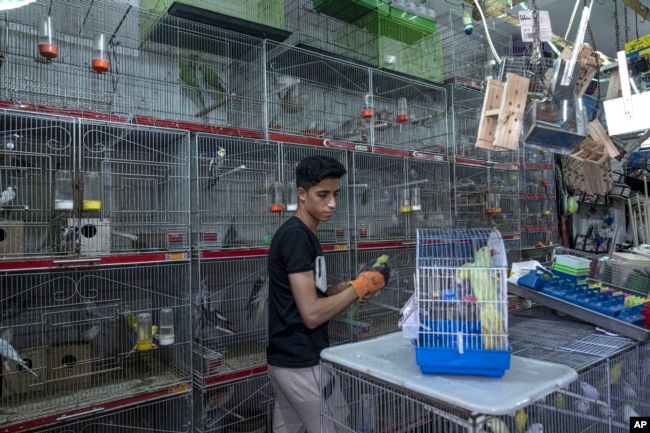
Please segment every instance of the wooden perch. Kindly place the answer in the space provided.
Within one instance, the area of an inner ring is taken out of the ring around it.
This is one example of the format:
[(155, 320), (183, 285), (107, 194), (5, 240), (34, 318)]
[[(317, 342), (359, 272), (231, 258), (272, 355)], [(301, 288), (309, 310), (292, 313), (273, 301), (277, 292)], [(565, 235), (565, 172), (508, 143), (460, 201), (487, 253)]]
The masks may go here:
[(620, 152), (619, 151), (606, 132), (601, 124), (597, 118), (588, 124), (589, 130), (589, 135), (594, 141), (603, 145), (608, 155), (612, 158), (614, 158), (618, 156)]
[(220, 107), (226, 103), (228, 99), (232, 97), (236, 97), (236, 93), (232, 93), (230, 94), (226, 94), (224, 98), (214, 103), (209, 106), (204, 108), (195, 114), (195, 117), (202, 117)]
[(494, 80), (489, 80), (485, 95), (478, 129), (476, 146), (483, 149), (495, 151), (517, 150), (519, 143), (530, 80), (512, 73), (508, 73), (505, 83)]

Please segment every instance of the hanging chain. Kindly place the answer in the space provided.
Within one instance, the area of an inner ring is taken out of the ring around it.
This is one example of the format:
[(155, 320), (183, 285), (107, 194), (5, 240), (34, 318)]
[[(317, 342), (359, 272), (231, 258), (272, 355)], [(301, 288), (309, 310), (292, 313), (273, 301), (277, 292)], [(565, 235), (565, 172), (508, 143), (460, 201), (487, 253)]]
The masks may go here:
[(635, 10), (635, 25), (636, 39), (639, 39), (638, 22), (638, 14)]
[(616, 52), (618, 53), (620, 50), (620, 46), (619, 42), (620, 38), (620, 31), (618, 19), (618, 15), (617, 0), (613, 0), (614, 2), (614, 14), (613, 16), (615, 24), (615, 34)]
[(624, 17), (625, 37), (625, 43), (629, 42), (628, 32), (629, 28), (628, 21), (628, 8), (624, 3)]
[[(589, 21), (587, 21), (587, 31), (589, 35), (591, 45), (593, 49), (591, 56), (593, 56), (596, 64), (596, 79), (600, 79), (600, 71), (601, 65), (600, 58), (597, 53), (597, 48), (596, 43), (591, 26)], [(591, 114), (591, 120), (593, 121), (597, 118), (601, 97), (601, 90), (599, 80), (597, 83), (597, 96), (594, 107)], [(587, 6), (587, 0), (584, 0), (584, 6)], [(618, 39), (618, 34), (617, 35), (617, 41)]]

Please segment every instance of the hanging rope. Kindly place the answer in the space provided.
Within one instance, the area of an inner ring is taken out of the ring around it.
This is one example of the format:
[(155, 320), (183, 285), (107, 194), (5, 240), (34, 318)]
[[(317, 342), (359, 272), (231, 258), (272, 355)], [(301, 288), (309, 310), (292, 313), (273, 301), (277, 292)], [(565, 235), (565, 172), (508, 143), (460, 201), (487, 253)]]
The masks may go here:
[(628, 21), (628, 9), (627, 5), (624, 4), (624, 17), (625, 37), (625, 43), (629, 42), (628, 33), (629, 28)]
[(636, 39), (639, 39), (638, 22), (638, 13), (635, 12), (635, 25)]
[[(596, 67), (596, 79), (599, 80), (600, 76), (600, 71), (601, 65), (600, 58), (597, 54), (597, 48), (596, 43), (591, 26), (590, 27), (590, 22), (587, 22), (587, 31), (589, 35), (590, 41), (591, 46), (593, 47), (593, 51), (591, 55), (595, 59)], [(600, 83), (601, 82), (597, 81), (597, 96), (594, 107), (591, 114), (591, 121), (595, 120), (598, 116), (599, 107), (601, 99), (601, 88)], [(587, 6), (587, 0), (584, 0), (584, 5)]]

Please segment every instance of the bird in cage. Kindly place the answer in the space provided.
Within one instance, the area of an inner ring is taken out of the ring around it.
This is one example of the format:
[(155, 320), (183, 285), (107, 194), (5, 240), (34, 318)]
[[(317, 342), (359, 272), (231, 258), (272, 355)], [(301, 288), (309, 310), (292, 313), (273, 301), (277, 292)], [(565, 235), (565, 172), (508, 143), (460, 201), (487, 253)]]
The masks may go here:
[(276, 93), (281, 102), (281, 106), (283, 111), (290, 114), (298, 114), (305, 106), (305, 100), (299, 93), (298, 85), (299, 85), (301, 79), (289, 76), (281, 75), (276, 78), (276, 85), (277, 89)]
[(204, 326), (207, 324), (213, 327), (217, 330), (230, 334), (234, 334), (235, 332), (232, 322), (222, 313), (210, 303), (208, 295), (206, 291), (203, 291), (201, 295), (201, 319)]
[(16, 192), (17, 188), (16, 186), (8, 186), (4, 191), (0, 192), (0, 206), (5, 205), (7, 205), (13, 201), (16, 196)]
[(469, 283), (469, 288), (476, 298), (481, 301), (494, 301), (498, 298), (499, 276), (495, 269), (491, 269), (494, 265), (492, 257), (493, 252), (491, 248), (484, 246), (476, 252), (473, 262), (468, 262), (462, 265), (456, 273), (457, 284), (461, 286)]
[(179, 75), (181, 82), (186, 86), (183, 88), (183, 92), (195, 105), (201, 109), (205, 108), (205, 103), (198, 79), (196, 70), (196, 66), (194, 62), (179, 61)]
[(53, 244), (50, 249), (52, 251), (63, 251), (67, 250), (70, 245), (75, 245), (80, 239), (80, 235), (78, 226), (64, 226), (60, 228), (59, 241)]
[(540, 423), (533, 423), (535, 424), (531, 424), (523, 433), (544, 433), (544, 429), (542, 424)]
[(226, 95), (226, 90), (222, 80), (217, 71), (210, 67), (203, 64), (200, 68), (203, 78), (203, 82), (206, 87), (216, 92), (213, 98), (215, 103), (221, 101)]
[(225, 165), (226, 149), (222, 147), (218, 147), (216, 155), (210, 159), (208, 170), (208, 183), (207, 188), (209, 189), (215, 186), (219, 182), (220, 178), (223, 173), (223, 169)]
[(1, 336), (4, 338), (0, 338), (0, 353), (3, 359), (4, 370), (6, 374), (11, 372), (8, 361), (12, 361), (22, 368), (24, 370), (29, 372), (36, 377), (39, 377), (34, 371), (30, 369), (26, 362), (22, 359), (18, 353), (10, 343), (13, 336), (13, 331), (10, 329), (6, 329)]
[(267, 274), (264, 271), (255, 281), (251, 290), (247, 306), (249, 319), (253, 317), (253, 313), (256, 313), (254, 317), (261, 318), (265, 311), (268, 297), (269, 279)]
[(487, 417), (485, 422), (485, 426), (489, 428), (492, 433), (510, 433), (509, 429), (505, 422), (499, 418), (491, 416)]
[(3, 149), (10, 150), (15, 150), (17, 146), (18, 141), (21, 137), (20, 135), (14, 132), (9, 132), (11, 133), (6, 133), (3, 138)]

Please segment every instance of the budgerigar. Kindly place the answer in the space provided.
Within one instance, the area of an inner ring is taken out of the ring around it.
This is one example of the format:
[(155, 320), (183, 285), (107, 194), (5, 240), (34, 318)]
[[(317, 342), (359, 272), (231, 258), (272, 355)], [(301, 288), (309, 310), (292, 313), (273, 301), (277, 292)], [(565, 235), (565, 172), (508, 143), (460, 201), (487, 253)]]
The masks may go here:
[(511, 433), (504, 421), (499, 418), (490, 416), (486, 418), (485, 425), (487, 427), (491, 430), (491, 433)]
[(588, 398), (594, 400), (598, 400), (599, 398), (599, 392), (597, 388), (596, 388), (592, 385), (586, 382), (582, 381), (579, 384), (581, 390), (583, 395)]
[(201, 71), (203, 76), (203, 80), (206, 87), (216, 92), (214, 95), (214, 102), (216, 103), (220, 101), (225, 97), (226, 91), (222, 81), (216, 70), (208, 66), (201, 66)]
[(475, 254), (474, 261), (463, 264), (456, 274), (457, 283), (461, 284), (465, 280), (469, 280), (472, 292), (479, 301), (494, 301), (498, 299), (499, 277), (498, 270), (493, 269), (494, 265), (491, 249), (486, 246), (479, 249)]
[(544, 433), (543, 425), (540, 423), (533, 423), (535, 424), (531, 424), (525, 431), (525, 433)]
[(505, 333), (505, 323), (503, 315), (498, 310), (495, 304), (480, 303), (479, 308), (481, 327), (483, 349), (488, 350), (505, 350), (505, 347), (502, 347), (503, 336)]
[(578, 412), (582, 413), (586, 413), (589, 411), (590, 407), (590, 402), (584, 399), (577, 399), (575, 402), (575, 410)]
[(179, 75), (182, 82), (186, 87), (185, 92), (190, 99), (201, 109), (205, 108), (204, 100), (199, 83), (196, 71), (193, 64), (190, 64), (184, 61), (179, 61)]
[(8, 186), (4, 191), (0, 192), (0, 206), (9, 204), (16, 196), (16, 191), (17, 187), (15, 186)]
[(13, 346), (3, 339), (0, 338), (0, 353), (5, 360), (13, 361), (23, 369), (31, 373), (36, 377), (39, 376), (32, 370), (31, 370), (24, 360), (20, 357), (18, 353), (13, 347)]
[(514, 419), (515, 417), (515, 422), (516, 432), (519, 433), (523, 433), (526, 425), (528, 416), (527, 415), (526, 411), (522, 408), (516, 412)]
[(626, 404), (623, 407), (623, 420), (626, 425), (629, 425), (629, 421), (631, 417), (638, 417), (639, 415), (630, 405)]

